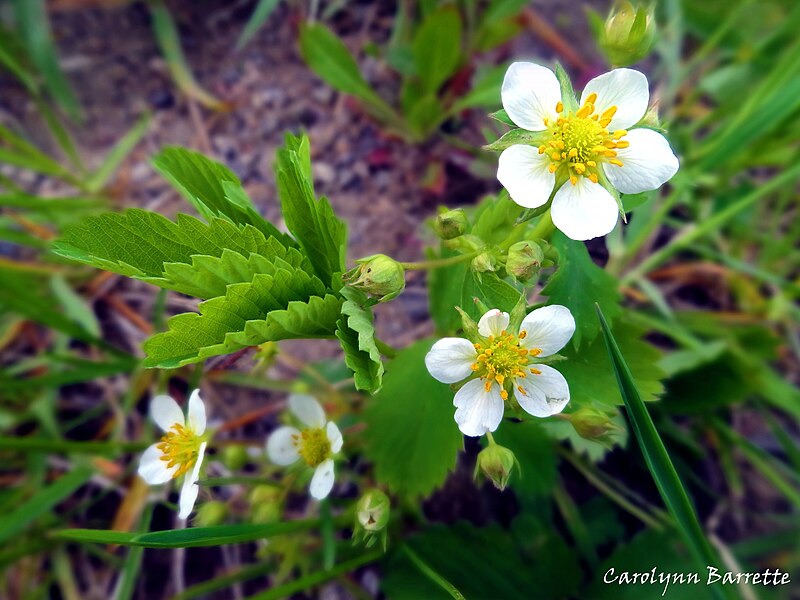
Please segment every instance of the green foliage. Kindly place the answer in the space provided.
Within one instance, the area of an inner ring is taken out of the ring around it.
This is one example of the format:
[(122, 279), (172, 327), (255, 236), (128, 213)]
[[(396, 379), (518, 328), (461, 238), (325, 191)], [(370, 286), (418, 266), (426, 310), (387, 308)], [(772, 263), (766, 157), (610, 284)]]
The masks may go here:
[(449, 471), (455, 467), (457, 454), (462, 446), (462, 437), (453, 419), (452, 390), (429, 376), (424, 365), (424, 356), (432, 345), (430, 340), (422, 340), (401, 351), (388, 367), (382, 390), (368, 401), (363, 417), (368, 427), (364, 433), (365, 454), (375, 466), (375, 474), (378, 481), (386, 485), (395, 493), (413, 497), (424, 496), (442, 484)]
[[(253, 330), (250, 322), (268, 320), (271, 311), (284, 311), (290, 302), (306, 303), (314, 296), (325, 296), (326, 288), (319, 279), (302, 271), (276, 268), (274, 274), (257, 274), (251, 282), (228, 285), (225, 295), (207, 300), (198, 306), (200, 313), (186, 313), (171, 318), (168, 323), (168, 331), (151, 337), (144, 345), (148, 357), (143, 364), (148, 367), (172, 368), (196, 362), (215, 355), (230, 353), (248, 346), (274, 340), (259, 338)], [(287, 318), (292, 317), (290, 326), (300, 328), (300, 317), (305, 311), (296, 306), (292, 313), (280, 313)], [(272, 330), (262, 325), (258, 330), (264, 332)], [(316, 332), (316, 328), (309, 335)]]
[(277, 151), (275, 169), (283, 214), (287, 227), (295, 237), (313, 266), (317, 274), (325, 284), (337, 289), (341, 286), (340, 276), (345, 271), (345, 257), (347, 237), (346, 224), (336, 217), (330, 204), (326, 198), (315, 199), (310, 164), (310, 145), (307, 136), (298, 137), (287, 133), (284, 147)]
[(615, 278), (593, 263), (584, 244), (570, 239), (557, 230), (552, 237), (552, 243), (559, 253), (558, 269), (541, 292), (549, 298), (549, 304), (561, 304), (570, 309), (576, 321), (576, 331), (571, 341), (577, 349), (583, 342), (591, 342), (599, 331), (594, 306), (597, 302), (609, 319), (615, 319), (623, 312), (619, 306), (620, 298)]
[[(449, 526), (441, 525), (428, 527), (425, 532), (411, 536), (406, 542), (420, 561), (439, 577), (453, 585), (465, 598), (510, 598), (527, 597), (535, 588), (537, 597), (548, 598), (568, 597), (575, 589), (579, 574), (579, 569), (574, 555), (559, 535), (541, 530), (529, 538), (536, 543), (536, 549), (529, 549), (519, 544), (509, 532), (495, 525), (481, 528), (464, 523)], [(393, 600), (415, 600), (421, 598), (433, 600), (445, 600), (453, 597), (423, 572), (401, 552), (396, 552), (387, 562), (381, 589)]]
[[(559, 353), (568, 359), (555, 365), (568, 381), (571, 395), (571, 406), (579, 407), (586, 406), (608, 407), (622, 404), (622, 398), (615, 384), (615, 377), (606, 360), (607, 351), (601, 338), (597, 338), (590, 343), (583, 345), (579, 351), (569, 344)], [(624, 319), (619, 319), (615, 325), (615, 336), (622, 352), (628, 359), (628, 363), (643, 400), (648, 401), (657, 400), (664, 390), (662, 382), (666, 373), (657, 365), (662, 353), (657, 348), (642, 339), (645, 330), (639, 326), (633, 325)]]
[(266, 22), (279, 4), (280, 0), (259, 0), (250, 18), (243, 29), (237, 42), (237, 50), (241, 50), (255, 35), (258, 31)]
[(343, 288), (341, 292), (346, 299), (341, 307), (342, 316), (337, 324), (336, 335), (340, 342), (345, 354), (345, 362), (354, 374), (356, 389), (376, 393), (381, 389), (384, 368), (381, 358), (381, 354), (376, 345), (372, 313), (370, 308), (366, 306), (367, 299), (364, 293), (352, 288)]
[[(618, 385), (626, 407), (628, 416), (648, 467), (667, 507), (699, 568), (703, 569), (707, 566), (719, 566), (720, 562), (703, 532), (690, 499), (655, 427), (651, 417), (637, 389), (634, 378), (628, 366), (599, 306), (596, 306), (604, 338)], [(735, 596), (729, 592), (724, 593), (715, 587), (716, 594), (722, 598)]]
[(520, 467), (512, 476), (510, 485), (515, 491), (520, 502), (524, 507), (533, 509), (540, 505), (542, 498), (550, 495), (557, 478), (557, 461), (553, 439), (539, 423), (528, 421), (517, 423), (508, 422), (493, 435), (497, 443), (513, 451)]
[(513, 286), (492, 272), (478, 273), (468, 270), (465, 275), (462, 290), (461, 308), (476, 321), (481, 317), (482, 313), (475, 301), (476, 297), (489, 309), (496, 308), (509, 313), (517, 303), (520, 297), (520, 292)]
[(216, 162), (197, 152), (174, 146), (162, 149), (153, 159), (153, 165), (195, 208), (208, 222), (217, 217), (225, 218), (238, 225), (250, 225), (258, 229), (267, 237), (272, 236), (285, 243), (289, 240), (271, 224), (263, 219), (247, 196), (235, 174), (222, 164)]
[(412, 54), (419, 83), (423, 94), (436, 92), (441, 85), (452, 76), (461, 61), (461, 47), (462, 27), (461, 18), (454, 6), (445, 6), (440, 9), (428, 15), (422, 22), (414, 37), (412, 48)]

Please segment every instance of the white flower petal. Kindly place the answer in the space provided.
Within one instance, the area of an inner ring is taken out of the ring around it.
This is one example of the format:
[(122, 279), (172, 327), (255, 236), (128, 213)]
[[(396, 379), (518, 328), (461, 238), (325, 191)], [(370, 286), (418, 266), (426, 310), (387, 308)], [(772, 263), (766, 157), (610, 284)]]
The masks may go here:
[(472, 343), (464, 338), (443, 338), (435, 343), (425, 358), (425, 364), (431, 376), (441, 382), (449, 384), (463, 380), (472, 373), (471, 366), (477, 358), (477, 353)]
[(332, 489), (334, 481), (334, 461), (329, 458), (316, 467), (315, 471), (310, 483), (310, 493), (312, 497), (318, 500), (322, 500), (328, 496)]
[(176, 423), (184, 425), (185, 421), (183, 412), (180, 407), (174, 399), (167, 395), (158, 395), (151, 400), (150, 407), (150, 413), (153, 420), (162, 430), (167, 431)]
[(199, 487), (196, 483), (198, 479), (207, 443), (203, 442), (199, 448), (197, 460), (191, 472), (186, 474), (181, 490), (179, 498), (179, 519), (186, 519), (191, 513), (199, 493)]
[(544, 131), (547, 127), (545, 120), (549, 123), (553, 123), (558, 117), (556, 110), (557, 103), (561, 101), (560, 85), (554, 73), (550, 69), (533, 63), (523, 62), (514, 62), (509, 68), (505, 75), (501, 90), (501, 97), (503, 106), (510, 118), (517, 126), (530, 131)]
[(521, 341), (521, 345), (526, 348), (537, 348), (542, 351), (539, 356), (545, 357), (554, 354), (564, 347), (574, 333), (576, 326), (574, 318), (569, 309), (560, 305), (551, 305), (534, 310), (524, 318), (520, 327), (520, 332), (526, 331), (526, 337)]
[(582, 106), (587, 98), (592, 93), (597, 93), (597, 99), (595, 103), (595, 113), (601, 114), (610, 107), (616, 106), (617, 110), (608, 126), (608, 130), (612, 132), (621, 129), (627, 129), (639, 122), (647, 110), (649, 99), (649, 90), (647, 78), (643, 73), (632, 69), (620, 68), (601, 75), (589, 81), (583, 91), (580, 102)]
[(295, 427), (283, 426), (272, 432), (267, 441), (266, 449), (267, 455), (271, 462), (280, 466), (287, 466), (297, 461), (300, 457), (295, 441), (295, 437), (299, 438), (300, 432)]
[(561, 412), (570, 399), (568, 384), (562, 374), (553, 368), (546, 365), (539, 364), (534, 366), (542, 373), (538, 375), (530, 374), (524, 378), (517, 378), (515, 382), (525, 390), (523, 394), (519, 389), (515, 389), (515, 396), (523, 410), (534, 416), (544, 418)]
[(141, 456), (138, 471), (139, 476), (149, 485), (157, 485), (165, 483), (172, 479), (174, 473), (178, 467), (177, 465), (171, 468), (167, 468), (167, 461), (161, 460), (162, 452), (158, 449), (156, 443), (147, 448)]
[(326, 418), (324, 410), (318, 401), (314, 398), (310, 396), (302, 394), (291, 394), (288, 399), (288, 408), (301, 422), (310, 427), (315, 428), (321, 428), (325, 426)]
[(454, 404), (457, 408), (454, 418), (463, 434), (468, 436), (477, 437), (496, 430), (502, 420), (504, 412), (504, 402), (500, 394), (499, 385), (493, 384), (487, 393), (483, 380), (477, 379), (466, 383), (456, 394), (454, 398)]
[(510, 318), (508, 313), (502, 312), (498, 309), (492, 309), (485, 313), (480, 319), (478, 323), (478, 331), (482, 336), (487, 337), (491, 335), (496, 336), (500, 336), (504, 330), (508, 327)]
[(337, 425), (333, 422), (328, 422), (326, 428), (327, 437), (331, 445), (331, 452), (334, 454), (338, 453), (341, 449), (343, 445), (343, 437)]
[(519, 205), (528, 208), (534, 208), (544, 205), (548, 200), (555, 184), (555, 174), (549, 171), (550, 159), (547, 154), (540, 154), (536, 147), (523, 145), (515, 145), (509, 147), (502, 152), (499, 158), (497, 177), (500, 183), (505, 187), (513, 201)]
[(673, 177), (679, 168), (679, 163), (668, 142), (664, 136), (655, 131), (643, 128), (631, 130), (622, 140), (629, 142), (629, 147), (617, 149), (617, 158), (623, 163), (622, 167), (605, 163), (603, 165), (605, 173), (612, 185), (621, 192), (627, 194), (632, 194), (656, 189)]
[(189, 400), (187, 414), (187, 421), (189, 426), (196, 434), (201, 435), (205, 432), (206, 426), (206, 415), (205, 406), (200, 396), (200, 391), (197, 389), (192, 392)]
[(556, 227), (573, 240), (586, 240), (606, 235), (615, 228), (619, 214), (619, 210), (617, 202), (606, 189), (584, 177), (579, 177), (575, 186), (568, 181), (557, 191), (552, 202), (551, 213), (552, 220)]

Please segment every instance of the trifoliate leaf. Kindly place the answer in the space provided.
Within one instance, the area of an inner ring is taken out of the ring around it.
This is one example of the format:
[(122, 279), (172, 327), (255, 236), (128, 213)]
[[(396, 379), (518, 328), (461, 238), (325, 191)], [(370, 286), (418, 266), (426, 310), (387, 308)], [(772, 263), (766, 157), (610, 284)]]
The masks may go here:
[(342, 295), (346, 298), (341, 308), (342, 315), (337, 325), (336, 335), (340, 342), (345, 354), (345, 362), (354, 374), (356, 389), (375, 393), (381, 388), (384, 369), (380, 354), (375, 341), (375, 332), (372, 313), (370, 309), (364, 306), (367, 300), (365, 295), (361, 292), (352, 288), (346, 287), (341, 290)]
[(621, 298), (615, 278), (593, 263), (584, 244), (567, 238), (563, 233), (556, 231), (552, 237), (552, 243), (559, 253), (558, 269), (542, 290), (542, 294), (549, 297), (549, 304), (561, 304), (570, 309), (576, 322), (576, 330), (572, 340), (574, 346), (579, 347), (582, 342), (590, 342), (595, 339), (600, 329), (594, 304), (597, 303), (610, 321), (622, 313), (619, 302)]
[[(578, 407), (599, 405), (606, 406), (623, 404), (614, 373), (607, 359), (607, 352), (602, 338), (597, 338), (590, 343), (583, 345), (579, 351), (569, 345), (559, 352), (568, 359), (557, 364), (558, 369), (564, 376), (569, 384), (571, 399), (567, 408), (569, 412)], [(657, 364), (661, 357), (661, 352), (652, 345), (641, 338), (646, 330), (619, 319), (615, 325), (614, 334), (623, 355), (631, 370), (642, 399), (646, 401), (656, 400), (664, 390), (661, 380), (665, 377), (665, 373)]]
[(276, 229), (272, 224), (263, 219), (242, 187), (238, 177), (227, 167), (199, 153), (184, 148), (172, 146), (165, 148), (154, 157), (153, 165), (195, 208), (206, 220), (221, 217), (239, 225), (251, 225), (257, 228), (266, 236), (274, 236), (284, 244), (291, 243), (290, 238)]
[(433, 344), (433, 340), (422, 340), (403, 350), (388, 364), (382, 390), (368, 401), (364, 416), (367, 426), (364, 435), (366, 457), (375, 465), (375, 474), (378, 481), (388, 486), (392, 492), (414, 497), (427, 495), (436, 488), (442, 485), (448, 473), (455, 467), (457, 455), (462, 446), (463, 439), (454, 420), (453, 393), (449, 387), (433, 379), (425, 368), (424, 357)]
[(276, 178), (285, 222), (310, 260), (321, 280), (336, 290), (342, 285), (339, 276), (344, 270), (347, 232), (345, 223), (336, 217), (327, 199), (316, 199), (314, 192), (310, 169), (310, 148), (307, 136), (298, 137), (287, 134), (284, 147), (278, 149), (275, 166)]
[(270, 312), (286, 310), (293, 301), (306, 302), (313, 296), (324, 296), (327, 290), (319, 279), (304, 272), (276, 269), (275, 274), (257, 274), (251, 282), (228, 285), (225, 297), (217, 297), (199, 304), (200, 313), (187, 313), (178, 315), (169, 320), (167, 332), (153, 336), (143, 345), (148, 356), (144, 363), (145, 367), (173, 368), (202, 360), (211, 356), (229, 353), (251, 345), (271, 340), (254, 340), (247, 336), (246, 328), (249, 321), (267, 319)]
[(61, 256), (99, 268), (132, 277), (147, 278), (162, 278), (165, 263), (178, 263), (191, 264), (193, 255), (206, 255), (220, 257), (226, 249), (248, 257), (252, 252), (270, 258), (276, 251), (276, 247), (261, 231), (250, 225), (240, 227), (222, 219), (214, 218), (207, 224), (190, 216), (179, 214), (176, 223), (158, 214), (138, 209), (131, 209), (121, 213), (108, 213), (90, 217), (78, 224), (67, 228), (61, 238), (53, 244), (53, 251)]

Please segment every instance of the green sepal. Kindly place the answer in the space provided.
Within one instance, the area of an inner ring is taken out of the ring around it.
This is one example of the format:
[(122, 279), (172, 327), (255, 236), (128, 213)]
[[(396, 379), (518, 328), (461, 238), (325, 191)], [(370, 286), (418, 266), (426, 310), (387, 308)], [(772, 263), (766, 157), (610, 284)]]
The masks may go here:
[(578, 100), (575, 93), (570, 78), (559, 62), (555, 65), (555, 74), (560, 84), (563, 108), (563, 114), (567, 115), (575, 112), (579, 109)]

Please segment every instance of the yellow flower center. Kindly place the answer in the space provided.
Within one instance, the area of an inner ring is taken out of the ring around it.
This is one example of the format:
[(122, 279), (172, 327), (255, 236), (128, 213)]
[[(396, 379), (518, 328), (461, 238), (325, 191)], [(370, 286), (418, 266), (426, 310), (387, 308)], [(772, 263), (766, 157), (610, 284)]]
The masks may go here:
[(539, 370), (529, 366), (530, 359), (541, 354), (541, 348), (526, 349), (521, 344), (521, 340), (526, 337), (527, 331), (522, 331), (518, 336), (504, 330), (499, 336), (491, 335), (485, 343), (478, 343), (474, 345), (478, 355), (476, 361), (471, 367), (473, 371), (477, 373), (484, 382), (486, 392), (490, 391), (492, 385), (496, 382), (501, 388), (501, 396), (504, 400), (508, 398), (508, 392), (505, 388), (506, 381), (511, 381), (515, 378), (525, 378), (529, 373), (540, 374)]
[(196, 462), (202, 440), (191, 428), (175, 422), (171, 428), (161, 439), (157, 446), (161, 453), (160, 459), (168, 463), (166, 468), (178, 467), (171, 477), (177, 478), (190, 470)]
[(298, 448), (298, 452), (307, 465), (311, 467), (316, 467), (330, 457), (331, 451), (331, 444), (324, 428), (315, 428), (302, 431), (299, 436), (294, 435), (294, 443)]
[(626, 129), (609, 132), (607, 128), (617, 110), (616, 106), (609, 107), (601, 114), (595, 113), (596, 94), (592, 93), (587, 98), (582, 107), (574, 114), (563, 116), (564, 108), (561, 102), (557, 103), (556, 110), (560, 116), (549, 128), (552, 138), (539, 147), (539, 153), (548, 155), (551, 162), (548, 170), (552, 173), (561, 167), (565, 167), (571, 183), (575, 186), (579, 176), (586, 177), (594, 183), (598, 183), (598, 163), (605, 162), (622, 167), (623, 163), (617, 156), (616, 150), (628, 147), (630, 143), (622, 139), (627, 133)]

